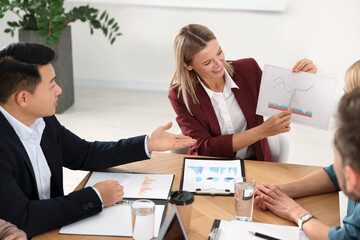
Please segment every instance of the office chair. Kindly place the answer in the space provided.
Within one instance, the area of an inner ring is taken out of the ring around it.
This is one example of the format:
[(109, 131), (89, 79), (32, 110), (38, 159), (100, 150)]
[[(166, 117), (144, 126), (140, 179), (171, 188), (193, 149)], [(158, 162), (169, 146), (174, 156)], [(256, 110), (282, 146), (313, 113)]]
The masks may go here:
[(288, 161), (289, 149), (289, 142), (286, 137), (282, 134), (277, 135), (268, 137), (269, 146), (271, 151), (274, 162), (285, 163)]

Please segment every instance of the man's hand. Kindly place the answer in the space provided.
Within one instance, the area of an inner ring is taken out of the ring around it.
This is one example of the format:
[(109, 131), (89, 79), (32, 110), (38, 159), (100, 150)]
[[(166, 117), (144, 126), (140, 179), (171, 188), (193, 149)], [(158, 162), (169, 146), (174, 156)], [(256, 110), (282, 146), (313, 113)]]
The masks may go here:
[(98, 190), (102, 198), (104, 207), (106, 207), (110, 206), (123, 199), (124, 191), (122, 190), (124, 190), (123, 186), (120, 185), (118, 181), (112, 180), (108, 180), (97, 183), (93, 187)]
[(166, 125), (158, 127), (152, 132), (148, 138), (147, 143), (149, 152), (156, 151), (165, 151), (175, 149), (179, 149), (191, 146), (195, 144), (196, 140), (184, 135), (172, 134), (165, 131), (169, 129), (170, 129), (172, 125), (172, 121), (166, 124)]

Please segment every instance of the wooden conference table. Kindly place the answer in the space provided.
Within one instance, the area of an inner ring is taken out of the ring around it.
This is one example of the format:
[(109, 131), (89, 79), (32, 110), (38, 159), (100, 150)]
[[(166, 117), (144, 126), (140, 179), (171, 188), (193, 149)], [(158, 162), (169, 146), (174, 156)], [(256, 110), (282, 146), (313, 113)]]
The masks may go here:
[[(189, 239), (206, 239), (213, 223), (213, 219), (218, 219), (229, 220), (234, 219), (234, 203), (233, 197), (225, 196), (206, 196), (196, 195), (193, 207), (189, 234)], [(245, 160), (245, 175), (254, 178), (257, 184), (262, 184), (263, 182), (274, 183), (282, 183), (299, 178), (312, 172), (321, 169), (320, 167), (290, 164), (261, 162)], [(117, 172), (164, 173), (176, 174), (175, 176), (172, 190), (178, 190), (181, 178), (183, 158), (187, 155), (172, 154), (170, 153), (153, 153), (151, 160), (132, 163), (108, 169), (105, 171)], [(338, 193), (329, 193), (320, 195), (302, 198), (295, 200), (302, 206), (317, 217), (321, 221), (331, 226), (340, 225)], [(32, 238), (35, 240), (74, 240), (80, 239), (93, 240), (101, 240), (130, 239), (122, 237), (83, 236), (79, 235), (58, 235), (59, 229), (56, 229)], [(276, 216), (269, 211), (262, 211), (254, 206), (253, 219), (254, 222), (268, 223), (274, 224), (296, 226), (292, 223)], [(87, 175), (75, 190), (79, 189), (84, 185)]]

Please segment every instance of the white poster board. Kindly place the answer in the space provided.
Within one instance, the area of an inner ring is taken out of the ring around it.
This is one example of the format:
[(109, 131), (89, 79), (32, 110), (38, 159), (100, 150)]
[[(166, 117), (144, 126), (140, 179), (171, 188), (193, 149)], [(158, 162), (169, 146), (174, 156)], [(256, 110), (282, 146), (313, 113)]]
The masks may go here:
[(257, 107), (256, 114), (270, 117), (280, 112), (280, 111), (289, 110), (293, 113), (292, 116), (291, 121), (297, 123), (323, 129), (328, 129), (331, 115), (331, 111), (337, 80), (331, 77), (327, 77), (315, 74), (303, 72), (294, 73), (290, 69), (286, 69), (269, 65), (265, 65), (263, 71)]

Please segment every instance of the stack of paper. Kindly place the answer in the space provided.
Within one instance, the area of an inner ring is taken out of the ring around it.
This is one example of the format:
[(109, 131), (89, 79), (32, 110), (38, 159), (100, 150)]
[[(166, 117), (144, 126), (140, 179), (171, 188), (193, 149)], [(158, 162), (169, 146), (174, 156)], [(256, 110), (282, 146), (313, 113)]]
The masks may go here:
[(260, 239), (254, 235), (250, 232), (256, 232), (264, 234), (278, 239), (309, 240), (306, 234), (302, 231), (300, 231), (298, 227), (290, 226), (279, 225), (249, 222), (235, 220), (231, 221), (226, 221), (222, 220), (219, 227), (221, 229), (218, 240), (236, 240), (240, 239), (249, 240), (253, 239), (255, 240)]

